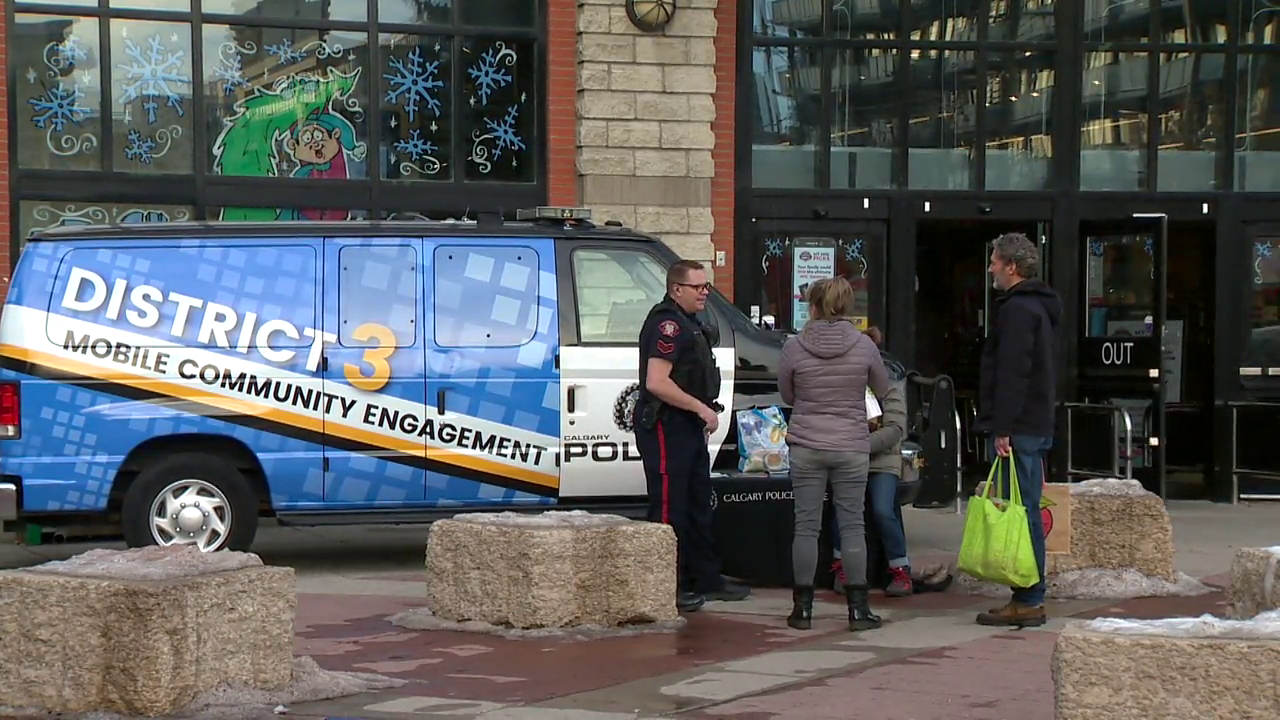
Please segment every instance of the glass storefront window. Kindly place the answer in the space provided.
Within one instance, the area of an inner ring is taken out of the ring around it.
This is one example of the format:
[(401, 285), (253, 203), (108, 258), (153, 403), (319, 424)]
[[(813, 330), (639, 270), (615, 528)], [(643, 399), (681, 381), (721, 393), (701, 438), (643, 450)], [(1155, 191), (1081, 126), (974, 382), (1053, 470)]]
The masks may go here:
[(832, 89), (830, 182), (832, 188), (888, 188), (892, 186), (893, 162), (899, 110), (897, 75), (901, 56), (896, 50), (884, 48), (830, 51), (835, 60), (831, 65)]
[(109, 203), (42, 201), (20, 201), (19, 206), (19, 227), (18, 246), (20, 251), (27, 238), (36, 233), (57, 228), (117, 223), (176, 222), (191, 220), (195, 209), (187, 206), (146, 203)]
[(1091, 44), (1105, 45), (1109, 43), (1151, 43), (1152, 3), (1156, 0), (1083, 0), (1082, 4), (1084, 15), (1083, 20), (1084, 42)]
[(990, 0), (988, 23), (988, 40), (1003, 42), (1052, 42), (1056, 39), (1055, 0)]
[(1082, 80), (1082, 100), (1084, 108), (1084, 121), (1081, 131), (1080, 184), (1081, 190), (1138, 190), (1147, 188), (1146, 158), (1149, 119), (1148, 54), (1144, 52), (1094, 52), (1085, 54), (1086, 65)]
[(785, 330), (799, 330), (807, 319), (807, 304), (804, 298), (808, 284), (824, 277), (843, 276), (853, 285), (855, 296), (852, 316), (864, 327), (870, 322), (872, 290), (872, 282), (879, 282), (873, 275), (870, 260), (881, 242), (878, 235), (852, 231), (840, 234), (792, 232), (767, 232), (758, 237), (760, 258), (759, 266), (763, 271), (763, 302), (760, 314), (775, 317), (775, 328)]
[[(758, 37), (799, 39), (821, 37), (823, 28), (822, 4), (813, 0), (753, 0), (752, 11), (753, 33)], [(387, 2), (401, 0), (381, 0)]]
[(909, 10), (910, 37), (913, 41), (926, 42), (977, 42), (978, 18), (980, 3), (975, 0), (935, 0), (931, 2), (911, 2)]
[(1244, 54), (1237, 57), (1237, 112), (1234, 137), (1235, 167), (1234, 189), (1253, 192), (1280, 192), (1280, 85), (1277, 81), (1280, 73), (1280, 55)]
[(957, 190), (973, 188), (977, 106), (980, 83), (974, 51), (917, 49), (910, 51), (910, 107), (907, 131), (908, 153), (908, 186), (914, 189)]
[(1252, 288), (1249, 305), (1247, 309), (1249, 333), (1242, 362), (1242, 367), (1258, 367), (1275, 368), (1280, 367), (1280, 236), (1255, 237), (1252, 250), (1252, 264), (1250, 270)]
[[(1180, 0), (1171, 3), (1166, 0), (1159, 4), (1164, 11), (1160, 16), (1160, 42), (1167, 44), (1187, 44), (1194, 43), (1217, 44), (1227, 44), (1228, 8), (1230, 3), (1241, 3), (1242, 0), (1224, 0), (1217, 2), (1203, 2), (1199, 0)], [(1253, 0), (1243, 0), (1244, 5), (1250, 4)]]
[[(260, 0), (199, 0), (206, 18), (211, 15), (229, 15), (249, 19), (301, 20), (316, 21), (328, 20), (361, 22), (366, 20), (368, 15), (368, 0), (273, 0), (267, 3)], [(125, 0), (143, 7), (149, 0)], [(165, 0), (165, 2), (182, 2), (186, 0)]]
[(821, 86), (821, 50), (806, 46), (754, 47), (752, 54), (753, 72), (751, 92), (752, 185), (759, 188), (812, 188), (818, 186), (817, 167), (817, 146), (822, 109)]
[(1254, 45), (1273, 46), (1280, 42), (1280, 7), (1272, 0), (1231, 0), (1239, 4), (1238, 19), (1238, 43), (1245, 45)]
[(1087, 236), (1086, 299), (1086, 337), (1095, 338), (1123, 336), (1148, 336), (1152, 333), (1154, 305), (1154, 281), (1153, 238), (1148, 235)]
[(1026, 51), (995, 52), (988, 59), (985, 119), (987, 128), (985, 185), (987, 190), (1044, 190), (1053, 186), (1050, 174), (1053, 146), (1054, 55), (1051, 51)]
[(110, 72), (112, 92), (112, 169), (130, 173), (168, 173), (189, 174), (193, 172), (192, 120), (194, 116), (192, 74), (191, 25), (184, 22), (159, 22), (113, 19), (110, 23), (112, 67)]
[(100, 81), (99, 21), (92, 18), (17, 13), (9, 30), (9, 65), (16, 84), (10, 88), (16, 96), (16, 157), (19, 168), (73, 170), (99, 170), (102, 166), (103, 103)]
[(829, 8), (828, 30), (825, 36), (845, 40), (895, 40), (899, 37), (902, 7), (902, 0), (879, 0), (872, 2), (853, 0), (824, 0)]
[(1159, 108), (1156, 127), (1158, 148), (1156, 189), (1164, 191), (1213, 191), (1226, 187), (1222, 152), (1227, 110), (1223, 84), (1225, 79), (1225, 56), (1221, 54), (1193, 53), (1163, 53), (1160, 62)]

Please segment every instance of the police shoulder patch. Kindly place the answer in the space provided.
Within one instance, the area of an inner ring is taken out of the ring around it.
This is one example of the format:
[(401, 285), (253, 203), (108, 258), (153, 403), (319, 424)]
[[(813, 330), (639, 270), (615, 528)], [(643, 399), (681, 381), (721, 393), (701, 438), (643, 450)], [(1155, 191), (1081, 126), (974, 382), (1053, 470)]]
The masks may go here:
[(680, 331), (679, 323), (674, 320), (662, 320), (658, 328), (661, 334), (668, 337), (674, 337), (678, 335)]

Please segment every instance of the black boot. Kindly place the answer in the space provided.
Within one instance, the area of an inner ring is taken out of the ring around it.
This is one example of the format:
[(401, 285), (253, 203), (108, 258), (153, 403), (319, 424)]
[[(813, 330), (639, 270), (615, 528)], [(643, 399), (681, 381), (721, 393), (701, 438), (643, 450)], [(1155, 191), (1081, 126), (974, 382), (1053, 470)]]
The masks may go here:
[(854, 631), (860, 631), (880, 628), (882, 624), (881, 618), (877, 615), (873, 614), (869, 606), (869, 591), (867, 585), (847, 585), (845, 587), (848, 612), (849, 630)]
[(812, 628), (814, 590), (812, 586), (796, 586), (793, 590), (793, 609), (786, 622), (792, 629), (805, 630)]

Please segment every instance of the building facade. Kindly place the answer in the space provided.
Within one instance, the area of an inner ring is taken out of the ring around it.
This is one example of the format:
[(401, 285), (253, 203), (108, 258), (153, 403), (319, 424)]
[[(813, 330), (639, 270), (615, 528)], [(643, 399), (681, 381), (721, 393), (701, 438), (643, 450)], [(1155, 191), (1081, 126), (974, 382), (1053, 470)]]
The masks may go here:
[[(6, 146), (0, 146), (0, 210), (11, 228), (10, 264), (31, 231), (64, 224), (184, 219), (451, 217), (544, 204), (589, 206), (596, 215), (661, 235), (679, 254), (708, 262), (716, 284), (744, 310), (791, 330), (805, 321), (798, 288), (815, 277), (842, 274), (858, 287), (858, 315), (885, 329), (890, 349), (922, 372), (955, 378), (965, 428), (972, 417), (977, 358), (993, 301), (985, 271), (991, 238), (1018, 230), (1041, 243), (1044, 274), (1064, 297), (1063, 401), (1060, 471), (1125, 472), (1150, 478), (1154, 435), (1166, 451), (1171, 495), (1233, 499), (1240, 494), (1280, 494), (1266, 471), (1280, 471), (1265, 442), (1280, 413), (1267, 404), (1280, 390), (1280, 221), (1280, 96), (1271, 96), (1280, 62), (1280, 4), (1262, 0), (678, 0), (669, 26), (647, 33), (632, 19), (650, 0), (7, 0), (2, 30)], [(1165, 425), (1151, 400), (1154, 368), (1165, 379)], [(983, 453), (966, 431), (966, 462), (980, 470)]]

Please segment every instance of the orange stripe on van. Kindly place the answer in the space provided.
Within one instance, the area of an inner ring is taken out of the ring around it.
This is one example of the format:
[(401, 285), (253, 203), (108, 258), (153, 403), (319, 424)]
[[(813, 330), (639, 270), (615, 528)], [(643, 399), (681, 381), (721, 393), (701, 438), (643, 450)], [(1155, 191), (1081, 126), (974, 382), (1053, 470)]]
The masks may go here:
[(199, 388), (123, 372), (109, 373), (99, 366), (13, 345), (0, 344), (0, 355), (41, 366), (110, 383), (125, 385), (142, 391), (160, 394), (213, 407), (233, 413), (252, 416), (318, 433), (338, 436), (351, 441), (411, 456), (421, 457), (472, 470), (522, 481), (534, 485), (559, 490), (559, 476), (508, 465), (452, 448), (429, 447), (407, 438), (391, 438), (369, 431), (338, 424), (325, 424), (318, 418), (204, 391)]

